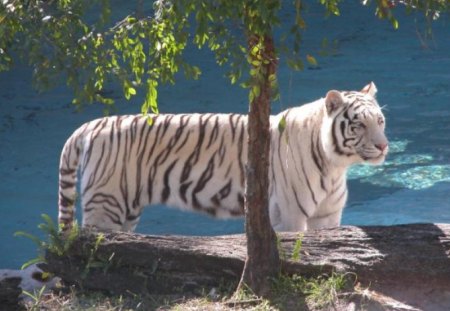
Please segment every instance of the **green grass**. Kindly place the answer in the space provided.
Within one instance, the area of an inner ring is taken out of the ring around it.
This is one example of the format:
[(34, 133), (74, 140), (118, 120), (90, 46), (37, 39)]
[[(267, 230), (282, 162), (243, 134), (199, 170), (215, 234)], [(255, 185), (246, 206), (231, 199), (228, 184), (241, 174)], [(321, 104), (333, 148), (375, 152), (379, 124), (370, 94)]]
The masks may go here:
[(281, 310), (310, 309), (319, 310), (326, 309), (333, 306), (339, 299), (338, 293), (347, 287), (348, 282), (345, 275), (337, 274), (332, 274), (330, 277), (325, 275), (309, 279), (296, 275), (290, 277), (284, 276), (280, 276), (274, 283), (273, 289), (274, 293), (273, 303)]
[(26, 304), (26, 310), (32, 311), (37, 310), (54, 310), (69, 311), (76, 310), (99, 311), (157, 310), (162, 311), (216, 310), (220, 311), (243, 310), (251, 311), (292, 310), (328, 310), (333, 308), (339, 300), (339, 292), (347, 288), (347, 279), (345, 275), (334, 274), (311, 279), (307, 279), (295, 275), (291, 277), (281, 276), (273, 281), (273, 295), (268, 299), (264, 299), (255, 295), (248, 288), (234, 293), (235, 284), (225, 286), (215, 289), (206, 289), (198, 296), (178, 294), (174, 295), (134, 295), (130, 292), (126, 295), (108, 295), (100, 292), (82, 291), (72, 287), (64, 289), (60, 293), (55, 292), (48, 294), (40, 294)]
[(327, 308), (333, 306), (338, 299), (339, 292), (344, 290), (347, 286), (347, 281), (345, 275), (339, 274), (334, 274), (329, 277), (321, 277), (308, 281), (305, 286), (304, 292), (306, 296), (306, 301), (308, 305), (316, 309), (322, 309)]

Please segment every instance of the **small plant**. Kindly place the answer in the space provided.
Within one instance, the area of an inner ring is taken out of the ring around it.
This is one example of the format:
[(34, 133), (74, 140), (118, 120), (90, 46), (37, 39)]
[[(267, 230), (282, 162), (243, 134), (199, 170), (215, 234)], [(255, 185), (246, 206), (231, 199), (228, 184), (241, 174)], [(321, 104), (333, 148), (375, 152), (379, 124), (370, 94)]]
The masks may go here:
[(30, 260), (22, 265), (22, 270), (29, 266), (36, 263), (45, 262), (45, 252), (48, 251), (57, 255), (62, 256), (71, 246), (73, 242), (79, 235), (79, 228), (75, 221), (74, 224), (67, 236), (63, 237), (60, 233), (59, 227), (55, 223), (48, 214), (42, 214), (41, 216), (45, 222), (38, 225), (38, 228), (43, 231), (48, 239), (48, 241), (45, 241), (36, 236), (26, 232), (21, 231), (15, 232), (14, 236), (19, 236), (28, 238), (32, 240), (38, 247), (38, 257)]
[(324, 275), (314, 278), (308, 279), (298, 275), (287, 276), (285, 275), (280, 275), (273, 283), (272, 288), (274, 295), (274, 302), (278, 305), (285, 305), (286, 301), (290, 301), (290, 306), (284, 306), (288, 309), (298, 309), (300, 310), (308, 308), (319, 309), (326, 309), (336, 303), (338, 299), (338, 293), (346, 287), (347, 283), (346, 275), (332, 273), (332, 276)]
[(43, 299), (44, 294), (46, 287), (45, 285), (41, 287), (40, 290), (34, 290), (33, 293), (23, 290), (22, 293), (30, 298), (31, 298), (32, 301), (31, 302), (29, 306), (28, 304), (27, 310), (34, 311), (40, 310), (40, 305)]
[(294, 246), (291, 258), (294, 261), (300, 261), (300, 252), (302, 247), (303, 237), (304, 236), (303, 233), (299, 233), (298, 239), (296, 241), (294, 245)]
[[(295, 242), (292, 253), (290, 259), (294, 261), (300, 261), (300, 252), (302, 248), (303, 237), (303, 233), (299, 233), (297, 240)], [(288, 260), (288, 256), (285, 249), (283, 247), (281, 242), (281, 238), (277, 233), (276, 235), (276, 243), (279, 254), (280, 259), (283, 260)]]
[(255, 295), (251, 288), (244, 284), (245, 285), (241, 287), (233, 294), (232, 299), (235, 301), (244, 301), (255, 300), (259, 300), (260, 298)]
[(105, 272), (106, 271), (110, 264), (114, 256), (114, 252), (106, 261), (100, 261), (96, 260), (95, 255), (97, 252), (98, 248), (102, 241), (104, 241), (105, 237), (103, 233), (98, 233), (96, 236), (94, 247), (90, 249), (90, 252), (89, 257), (84, 270), (82, 274), (82, 278), (85, 278), (91, 268), (103, 268)]
[(270, 304), (268, 300), (261, 297), (257, 296), (247, 284), (243, 283), (243, 286), (239, 287), (239, 288), (233, 295), (230, 300), (224, 302), (226, 306), (227, 306), (233, 309), (246, 310), (250, 308), (253, 310), (263, 311), (267, 311), (272, 310)]
[(276, 296), (281, 296), (287, 293), (302, 293), (304, 289), (304, 287), (305, 279), (302, 277), (295, 274), (291, 276), (287, 276), (282, 274), (278, 278), (274, 280), (272, 288)]
[(306, 282), (304, 292), (307, 295), (306, 300), (311, 307), (319, 309), (323, 309), (331, 306), (335, 304), (338, 299), (338, 292), (343, 290), (347, 286), (346, 274), (336, 274), (334, 273), (330, 276), (319, 276), (318, 278), (310, 280)]

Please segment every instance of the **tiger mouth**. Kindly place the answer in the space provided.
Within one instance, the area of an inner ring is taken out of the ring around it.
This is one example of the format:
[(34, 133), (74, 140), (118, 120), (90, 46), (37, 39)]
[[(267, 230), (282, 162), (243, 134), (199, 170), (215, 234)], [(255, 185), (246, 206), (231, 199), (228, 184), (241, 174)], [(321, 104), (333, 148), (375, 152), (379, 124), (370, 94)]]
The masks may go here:
[(366, 162), (375, 164), (379, 164), (383, 163), (386, 157), (386, 155), (387, 154), (381, 153), (375, 156), (362, 156), (362, 159)]
[(381, 152), (379, 153), (374, 155), (372, 154), (369, 155), (365, 154), (359, 154), (359, 155), (363, 161), (370, 161), (377, 160), (381, 160), (385, 158), (387, 154), (385, 152)]

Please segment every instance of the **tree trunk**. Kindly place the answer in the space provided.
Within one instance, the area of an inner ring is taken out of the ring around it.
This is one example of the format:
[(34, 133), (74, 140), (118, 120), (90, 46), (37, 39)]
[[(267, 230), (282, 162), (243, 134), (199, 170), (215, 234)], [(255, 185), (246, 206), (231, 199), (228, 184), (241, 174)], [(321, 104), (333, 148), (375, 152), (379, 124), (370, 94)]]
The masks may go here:
[[(305, 232), (302, 238), (298, 233), (279, 233), (282, 257), (282, 272), (286, 274), (295, 274), (312, 277), (334, 272), (345, 273), (356, 281), (359, 288), (368, 289), (389, 297), (426, 310), (447, 310), (450, 303), (450, 224), (421, 224), (417, 225), (358, 227), (349, 226), (323, 230)], [(246, 241), (244, 235), (210, 237), (162, 236), (149, 236), (129, 233), (118, 232), (105, 234), (105, 238), (99, 244), (96, 235), (85, 234), (74, 242), (68, 253), (59, 257), (47, 252), (46, 258), (48, 263), (46, 269), (72, 284), (77, 284), (86, 289), (94, 289), (120, 293), (150, 293), (199, 292), (224, 285), (229, 282), (237, 283), (241, 274), (246, 256)], [(294, 260), (294, 249), (300, 239), (302, 242), (298, 260)]]
[[(261, 75), (254, 81), (260, 93), (256, 95), (250, 105), (248, 120), (248, 160), (246, 168), (245, 219), (245, 227), (247, 239), (247, 257), (239, 288), (247, 286), (257, 295), (264, 296), (270, 293), (270, 280), (278, 275), (280, 266), (278, 250), (276, 244), (276, 236), (270, 222), (268, 207), (269, 177), (270, 122), (270, 106), (272, 89), (269, 76), (275, 74), (276, 69), (275, 52), (272, 38), (268, 36), (261, 38), (254, 36), (249, 39), (249, 52), (263, 39), (262, 58), (269, 61), (261, 64)], [(253, 59), (256, 55), (249, 55)]]

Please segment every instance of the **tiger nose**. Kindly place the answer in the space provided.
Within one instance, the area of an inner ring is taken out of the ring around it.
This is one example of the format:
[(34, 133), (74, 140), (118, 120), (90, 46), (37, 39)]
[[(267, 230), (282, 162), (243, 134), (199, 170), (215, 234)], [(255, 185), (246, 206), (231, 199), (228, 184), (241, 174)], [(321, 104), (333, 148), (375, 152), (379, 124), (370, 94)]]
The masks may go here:
[(388, 144), (386, 143), (378, 143), (380, 144), (375, 144), (375, 147), (381, 151), (384, 151), (388, 146)]

